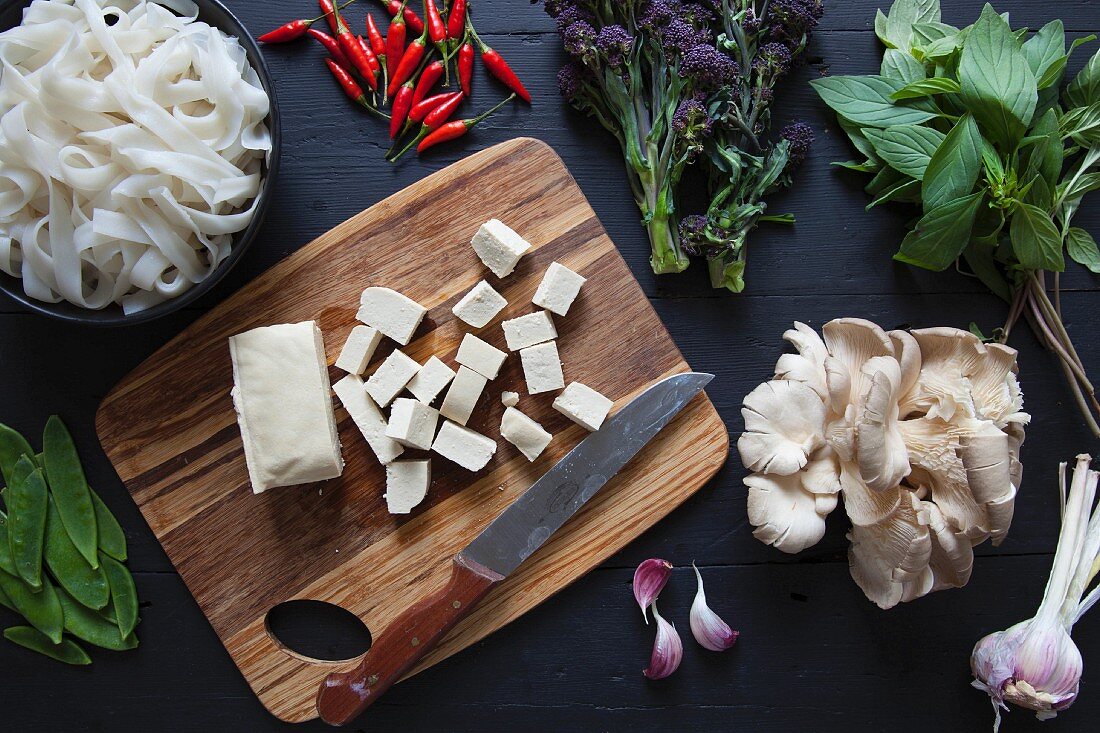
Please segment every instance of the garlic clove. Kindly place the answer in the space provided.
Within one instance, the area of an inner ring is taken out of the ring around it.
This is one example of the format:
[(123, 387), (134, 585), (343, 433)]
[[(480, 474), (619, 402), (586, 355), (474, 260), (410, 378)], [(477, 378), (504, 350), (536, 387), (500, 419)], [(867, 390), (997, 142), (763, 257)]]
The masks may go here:
[(723, 651), (733, 646), (739, 636), (739, 632), (732, 630), (707, 604), (701, 575), (694, 563), (692, 564), (697, 580), (697, 592), (690, 611), (689, 622), (693, 635), (698, 643), (705, 648), (712, 651)]
[(657, 633), (651, 655), (650, 664), (643, 672), (646, 677), (653, 680), (663, 679), (674, 673), (681, 663), (683, 652), (683, 647), (681, 639), (674, 626), (659, 615), (655, 601), (650, 605), (654, 617), (657, 623)]
[(652, 558), (642, 562), (636, 570), (633, 580), (633, 590), (634, 596), (643, 613), (643, 618), (648, 625), (647, 609), (656, 599), (665, 586), (670, 576), (673, 566), (667, 560)]

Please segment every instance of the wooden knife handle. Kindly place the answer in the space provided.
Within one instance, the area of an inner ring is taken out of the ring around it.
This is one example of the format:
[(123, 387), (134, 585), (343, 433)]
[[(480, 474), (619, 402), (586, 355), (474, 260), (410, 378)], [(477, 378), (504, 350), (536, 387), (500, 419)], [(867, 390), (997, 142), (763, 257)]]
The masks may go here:
[(494, 585), (503, 580), (503, 576), (471, 560), (456, 555), (453, 562), (451, 578), (445, 588), (403, 612), (374, 640), (370, 649), (356, 668), (348, 672), (330, 674), (321, 684), (317, 698), (317, 707), (320, 717), (330, 725), (344, 725), (352, 721), (407, 673)]

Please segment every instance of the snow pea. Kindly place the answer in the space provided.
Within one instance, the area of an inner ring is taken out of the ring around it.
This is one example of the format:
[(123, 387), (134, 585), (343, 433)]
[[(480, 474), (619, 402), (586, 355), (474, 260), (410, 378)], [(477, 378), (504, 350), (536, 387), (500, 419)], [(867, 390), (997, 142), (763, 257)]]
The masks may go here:
[(91, 660), (85, 651), (74, 642), (68, 639), (64, 639), (59, 643), (55, 643), (49, 638), (33, 627), (29, 626), (15, 626), (4, 630), (3, 634), (6, 639), (29, 650), (34, 651), (56, 660), (73, 665), (85, 665), (90, 664)]
[(7, 486), (12, 485), (12, 472), (16, 463), (21, 456), (26, 455), (33, 458), (35, 454), (28, 442), (21, 434), (6, 425), (0, 424), (0, 475)]
[(52, 416), (47, 420), (43, 437), (43, 457), (52, 495), (54, 499), (64, 527), (78, 550), (93, 568), (98, 568), (96, 515), (91, 496), (91, 491), (84, 474), (75, 446), (67, 429), (57, 416)]
[(49, 500), (46, 526), (45, 559), (47, 567), (61, 586), (80, 603), (92, 609), (101, 609), (107, 605), (110, 594), (108, 579), (102, 567), (97, 569), (91, 567), (77, 549), (62, 524), (55, 502), (51, 496)]
[(37, 593), (32, 591), (21, 579), (0, 570), (0, 588), (18, 612), (33, 626), (39, 630), (55, 643), (60, 643), (65, 620), (58, 592), (48, 578), (44, 577), (41, 590)]
[(109, 509), (94, 490), (90, 490), (96, 518), (98, 537), (98, 547), (106, 555), (121, 562), (127, 559), (126, 537), (120, 525)]
[(111, 650), (119, 651), (137, 648), (138, 642), (133, 632), (125, 636), (121, 635), (119, 625), (108, 620), (104, 614), (88, 609), (75, 600), (63, 589), (59, 589), (57, 595), (64, 613), (64, 629), (76, 637), (94, 645)]
[(110, 586), (111, 599), (115, 613), (115, 619), (122, 637), (128, 636), (135, 628), (138, 616), (138, 601), (136, 587), (132, 576), (128, 569), (116, 560), (103, 553), (101, 557), (102, 566), (105, 570)]
[[(48, 497), (48, 491), (41, 469), (33, 468), (32, 460), (25, 455), (19, 458), (12, 472), (14, 483), (7, 487), (5, 500), (9, 511), (7, 525), (10, 551), (18, 575), (36, 592), (42, 588), (42, 564)], [(25, 473), (25, 478), (19, 479)]]

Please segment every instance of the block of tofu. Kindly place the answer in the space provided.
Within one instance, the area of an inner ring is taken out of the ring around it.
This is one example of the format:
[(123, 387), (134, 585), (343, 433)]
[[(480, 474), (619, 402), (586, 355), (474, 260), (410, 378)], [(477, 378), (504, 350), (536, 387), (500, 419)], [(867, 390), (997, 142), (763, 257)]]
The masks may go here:
[(429, 405), (455, 377), (455, 371), (435, 356), (431, 356), (425, 363), (407, 385), (407, 389), (421, 402)]
[(547, 311), (542, 310), (513, 319), (504, 321), (502, 325), (507, 345), (512, 352), (552, 340), (557, 337), (557, 332), (551, 316)]
[(385, 497), (389, 514), (407, 514), (425, 499), (431, 480), (430, 460), (426, 459), (407, 459), (390, 462), (386, 467), (386, 490)]
[(488, 381), (484, 376), (465, 366), (460, 367), (447, 392), (440, 409), (440, 414), (444, 417), (462, 425), (466, 424)]
[(387, 407), (406, 386), (420, 369), (419, 364), (399, 350), (394, 350), (382, 363), (366, 382), (366, 391), (379, 407)]
[(248, 473), (255, 494), (271, 488), (315, 482), (340, 476), (344, 466), (337, 432), (322, 334), (315, 321), (256, 328), (229, 338), (234, 384), (231, 393), (241, 432)]
[(404, 295), (388, 288), (380, 287), (368, 287), (362, 292), (360, 307), (357, 313), (357, 319), (378, 330), (384, 335), (403, 345), (408, 345), (428, 310)]
[(548, 432), (537, 422), (514, 407), (507, 407), (502, 418), (500, 429), (501, 437), (514, 445), (530, 461), (534, 461), (552, 440), (552, 435)]
[(464, 322), (475, 328), (481, 328), (486, 325), (508, 305), (507, 300), (494, 289), (486, 281), (482, 280), (452, 308), (453, 314)]
[(500, 279), (510, 275), (521, 258), (531, 247), (530, 243), (505, 224), (496, 219), (492, 219), (481, 226), (472, 239), (471, 243), (475, 251), (484, 264)]
[(333, 385), (333, 390), (374, 453), (380, 463), (387, 464), (402, 454), (404, 450), (403, 446), (386, 436), (387, 423), (383, 414), (368, 394), (363, 380), (358, 375), (347, 375)]
[(434, 438), (439, 418), (439, 411), (416, 400), (405, 398), (397, 398), (393, 404), (385, 435), (406, 447), (424, 450), (429, 450)]
[(474, 335), (467, 332), (464, 336), (457, 353), (456, 360), (460, 365), (466, 366), (490, 380), (495, 379), (507, 357), (507, 353), (496, 348)]
[(504, 391), (501, 395), (502, 404), (507, 407), (515, 407), (519, 402), (520, 395), (518, 393), (511, 391)]
[(557, 262), (552, 262), (548, 268), (532, 299), (532, 303), (553, 313), (560, 316), (565, 316), (587, 279)]
[(334, 365), (351, 374), (362, 375), (382, 338), (382, 333), (375, 328), (363, 325), (359, 325), (353, 328)]
[(529, 394), (536, 394), (561, 389), (564, 385), (564, 379), (560, 359), (555, 341), (550, 341), (545, 343), (523, 349), (519, 352)]
[(612, 406), (614, 402), (595, 390), (583, 384), (576, 382), (572, 382), (557, 396), (552, 405), (554, 409), (588, 430), (595, 431), (599, 429)]
[(497, 449), (496, 441), (449, 420), (445, 420), (432, 446), (433, 451), (471, 471), (478, 471), (487, 464)]

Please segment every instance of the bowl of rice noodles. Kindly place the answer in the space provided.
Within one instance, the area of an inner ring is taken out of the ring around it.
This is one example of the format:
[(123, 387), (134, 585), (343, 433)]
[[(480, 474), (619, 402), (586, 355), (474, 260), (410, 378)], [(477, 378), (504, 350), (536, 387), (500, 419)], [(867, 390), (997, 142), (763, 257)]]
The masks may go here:
[(0, 4), (0, 144), (0, 289), (32, 310), (66, 321), (102, 326), (143, 323), (184, 307), (211, 289), (242, 256), (261, 225), (278, 167), (280, 132), (273, 85), (256, 42), (230, 11), (217, 0), (35, 0)]

